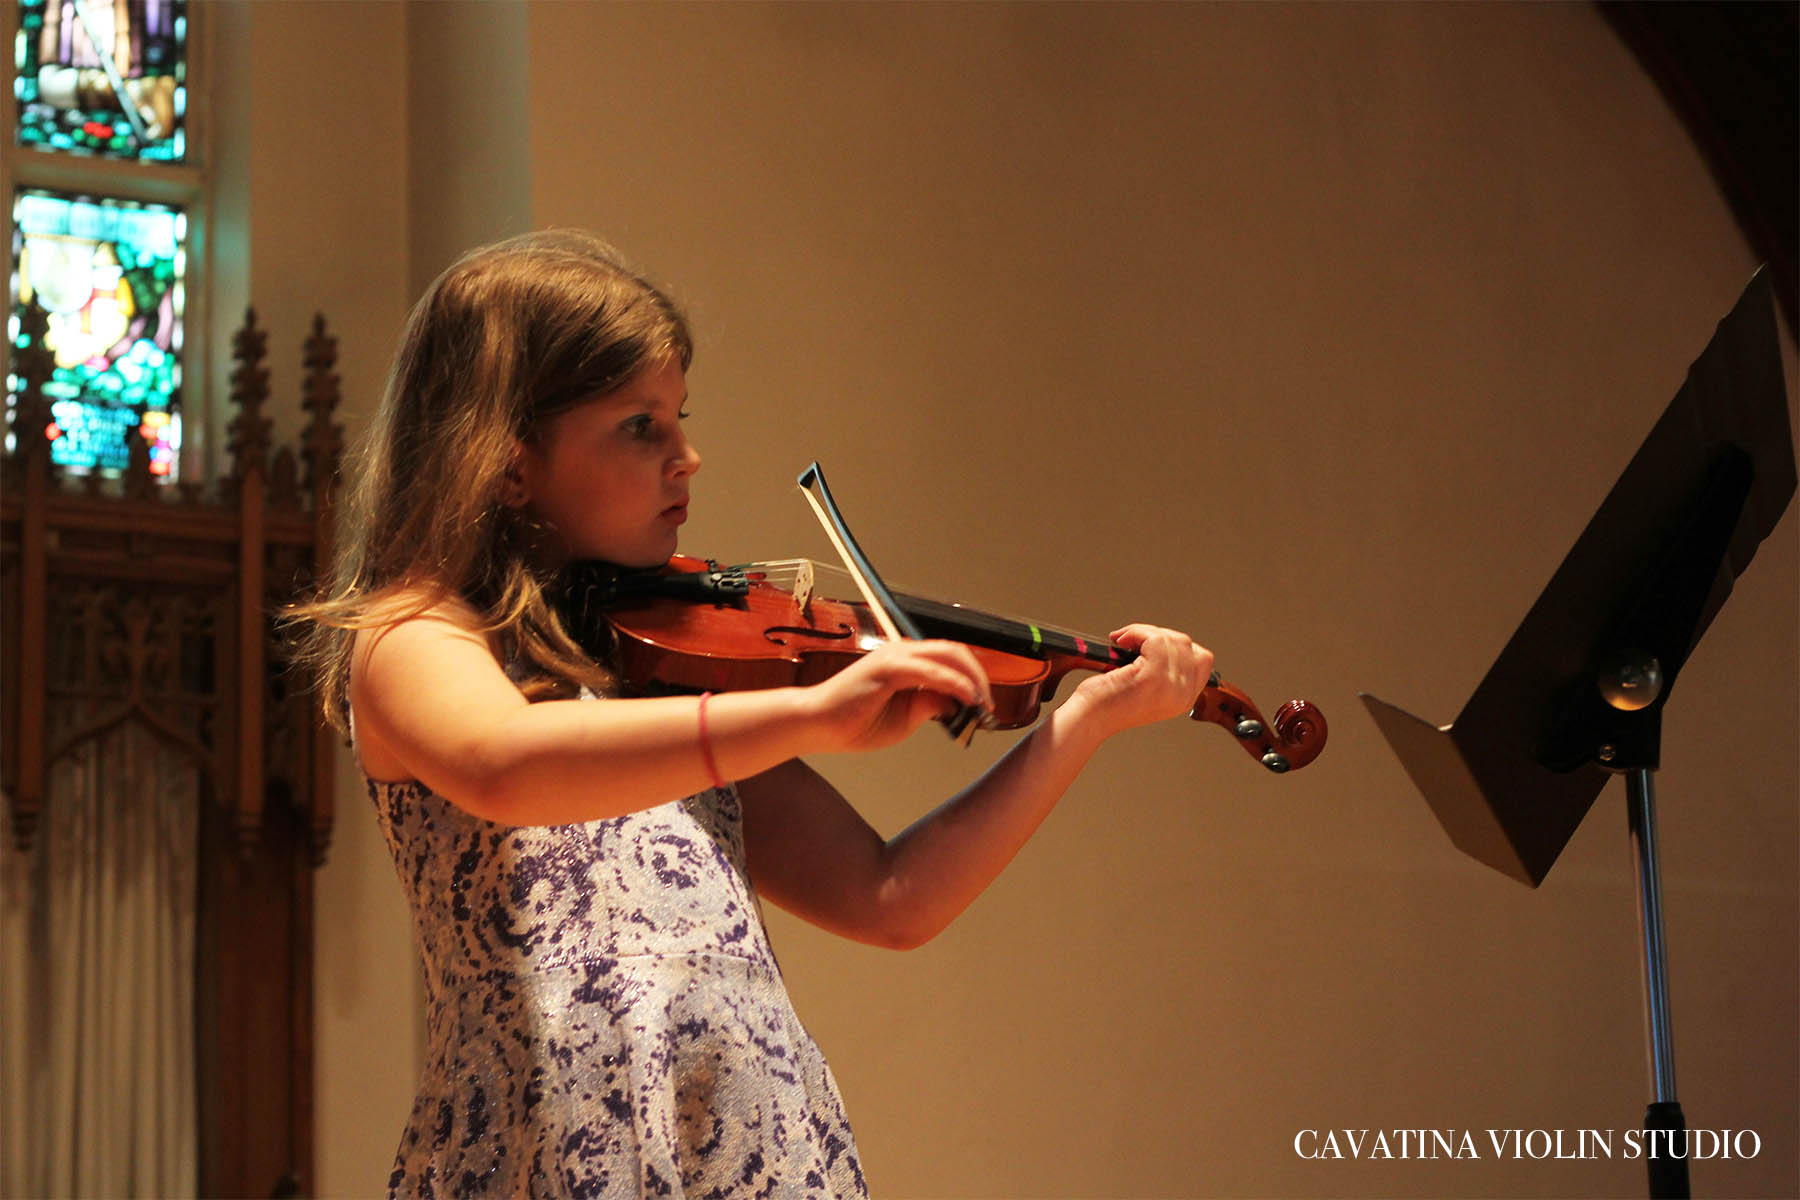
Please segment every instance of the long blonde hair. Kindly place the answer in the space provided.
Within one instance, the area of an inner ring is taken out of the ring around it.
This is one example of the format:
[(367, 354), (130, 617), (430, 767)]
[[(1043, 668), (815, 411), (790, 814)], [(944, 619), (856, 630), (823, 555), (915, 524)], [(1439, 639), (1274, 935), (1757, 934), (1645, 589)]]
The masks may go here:
[(527, 555), (529, 518), (501, 501), (517, 448), (550, 413), (617, 390), (647, 368), (674, 359), (686, 370), (694, 353), (688, 322), (671, 299), (630, 266), (607, 242), (582, 231), (555, 231), (525, 235), (472, 251), (438, 277), (412, 309), (379, 408), (353, 459), (354, 478), (343, 507), (336, 556), (315, 599), (289, 608), (285, 617), (302, 629), (297, 659), (317, 680), (325, 715), (338, 729), (346, 729), (351, 650), (356, 632), (415, 615), (453, 593), (471, 604), (529, 696), (571, 694), (582, 685), (606, 690), (612, 678), (569, 638), (547, 594), (554, 580)]

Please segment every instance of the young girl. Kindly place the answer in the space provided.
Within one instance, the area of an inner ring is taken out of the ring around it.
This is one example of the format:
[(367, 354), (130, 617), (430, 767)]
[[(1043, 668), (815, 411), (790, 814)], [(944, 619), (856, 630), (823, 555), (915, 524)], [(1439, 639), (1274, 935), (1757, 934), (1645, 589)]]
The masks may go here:
[(882, 839), (801, 756), (888, 746), (959, 705), (986, 703), (988, 681), (965, 646), (938, 640), (885, 645), (817, 685), (704, 696), (621, 698), (618, 682), (574, 644), (553, 611), (558, 570), (573, 557), (655, 568), (674, 553), (701, 458), (683, 432), (692, 339), (676, 306), (592, 235), (561, 232), (523, 236), (470, 254), (439, 278), (414, 308), (348, 502), (337, 562), (322, 597), (300, 608), (328, 714), (352, 739), (414, 916), (429, 1002), (427, 1067), (389, 1186), (394, 1195), (864, 1196), (863, 1173), (832, 1075), (792, 1010), (760, 918), (759, 897), (841, 935), (881, 946), (916, 947), (947, 926), (1013, 858), (1102, 740), (1128, 727), (1186, 712), (1208, 678), (1212, 655), (1177, 632), (1131, 624), (1112, 636), (1141, 655), (1126, 667), (1088, 678), (975, 783), (893, 839)]

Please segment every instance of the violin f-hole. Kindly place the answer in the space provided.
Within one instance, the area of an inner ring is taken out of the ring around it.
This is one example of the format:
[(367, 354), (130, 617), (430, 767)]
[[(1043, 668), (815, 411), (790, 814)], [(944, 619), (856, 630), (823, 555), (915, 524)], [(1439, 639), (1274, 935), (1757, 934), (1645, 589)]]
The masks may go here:
[(764, 630), (765, 638), (774, 645), (784, 646), (788, 644), (783, 638), (777, 635), (786, 634), (804, 638), (840, 641), (852, 638), (856, 633), (855, 629), (847, 625), (840, 625), (837, 630), (827, 630), (802, 626), (772, 626)]

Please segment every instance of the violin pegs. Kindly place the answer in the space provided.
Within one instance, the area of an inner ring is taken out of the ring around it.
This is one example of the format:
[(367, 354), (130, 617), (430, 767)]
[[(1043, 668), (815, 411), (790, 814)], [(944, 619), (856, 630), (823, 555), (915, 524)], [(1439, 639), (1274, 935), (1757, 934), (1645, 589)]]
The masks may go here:
[(1272, 722), (1265, 720), (1249, 697), (1228, 683), (1214, 682), (1202, 693), (1190, 712), (1191, 718), (1216, 724), (1232, 733), (1247, 752), (1272, 773), (1284, 773), (1307, 766), (1323, 748), (1327, 735), (1326, 722), (1318, 709), (1305, 701), (1288, 701), (1277, 710)]

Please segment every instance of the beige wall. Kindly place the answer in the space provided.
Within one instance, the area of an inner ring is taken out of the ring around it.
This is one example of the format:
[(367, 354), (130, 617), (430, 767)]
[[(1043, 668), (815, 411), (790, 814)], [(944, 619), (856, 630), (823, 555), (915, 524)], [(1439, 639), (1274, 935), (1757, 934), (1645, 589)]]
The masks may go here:
[[(215, 290), (220, 296), (215, 344), (225, 348), (249, 301), (266, 331), (278, 441), (292, 445), (304, 415), (298, 407), (303, 345), (314, 311), (323, 311), (338, 340), (344, 423), (353, 437), (372, 409), (411, 293), (408, 277), (408, 121), (405, 6), (389, 3), (210, 4), (204, 14), (214, 34), (222, 104), (217, 161), (221, 170)], [(320, 1196), (369, 1196), (383, 1189), (400, 1127), (411, 1104), (422, 1018), (407, 913), (360, 784), (346, 759), (337, 784), (337, 820), (329, 860), (316, 876), (315, 1087), (316, 1177)]]
[[(1630, 58), (1587, 6), (537, 5), (506, 10), (378, 5), (255, 6), (257, 133), (282, 130), (252, 158), (254, 292), (274, 326), (324, 306), (344, 335), (346, 391), (367, 409), (408, 297), (458, 247), (531, 225), (581, 224), (608, 232), (687, 298), (702, 333), (690, 430), (707, 456), (684, 548), (729, 559), (827, 553), (790, 481), (810, 458), (823, 460), (860, 536), (890, 577), (961, 599), (1098, 631), (1137, 617), (1190, 628), (1264, 707), (1305, 695), (1332, 718), (1332, 748), (1304, 773), (1267, 777), (1212, 729), (1174, 723), (1123, 737), (1104, 752), (1010, 872), (942, 939), (906, 956), (863, 949), (771, 916), (795, 1003), (835, 1065), (878, 1196), (1641, 1195), (1642, 1163), (1481, 1161), (1307, 1162), (1291, 1146), (1300, 1128), (1626, 1129), (1648, 1099), (1634, 894), (1619, 788), (1609, 789), (1541, 890), (1528, 891), (1453, 850), (1355, 700), (1361, 688), (1449, 721), (1667, 400), (1754, 264), (1696, 154)], [(1796, 524), (1790, 511), (1683, 676), (1666, 718), (1661, 822), (1681, 1094), (1691, 1125), (1758, 1130), (1760, 1158), (1695, 1167), (1700, 1194), (1793, 1194), (1800, 1186), (1800, 950), (1796, 806)], [(319, 877), (319, 1180), (327, 1195), (368, 1194), (383, 1185), (417, 1064), (416, 983), (398, 890), (352, 778), (344, 782), (334, 858)], [(1009, 739), (990, 735), (965, 752), (928, 733), (895, 753), (821, 763), (875, 824), (893, 831), (971, 777)]]

